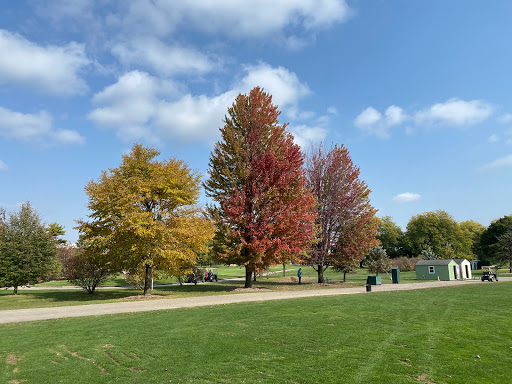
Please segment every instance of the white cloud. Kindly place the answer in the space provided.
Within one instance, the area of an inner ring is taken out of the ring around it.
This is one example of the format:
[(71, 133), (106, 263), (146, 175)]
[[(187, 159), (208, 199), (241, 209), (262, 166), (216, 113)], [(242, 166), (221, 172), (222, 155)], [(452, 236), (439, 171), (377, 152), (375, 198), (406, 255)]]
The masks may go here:
[(46, 18), (51, 18), (55, 20), (67, 19), (71, 18), (75, 19), (87, 17), (92, 17), (92, 9), (94, 5), (94, 2), (87, 0), (75, 0), (71, 1), (67, 0), (54, 0), (50, 1), (46, 0), (35, 0), (36, 8), (37, 12), (42, 16)]
[(322, 29), (338, 22), (345, 21), (349, 14), (349, 8), (344, 0), (293, 0), (278, 2), (271, 0), (261, 0), (246, 2), (242, 8), (236, 0), (220, 0), (213, 2), (200, 1), (178, 2), (187, 4), (183, 7), (183, 12), (195, 25), (208, 31), (221, 31), (229, 35), (241, 34), (246, 36), (265, 35), (281, 30), (286, 27), (294, 25), (301, 25), (306, 29)]
[(306, 84), (301, 83), (295, 73), (289, 71), (283, 67), (274, 68), (264, 62), (259, 64), (245, 67), (245, 76), (239, 84), (235, 86), (243, 93), (250, 91), (253, 87), (260, 86), (266, 92), (272, 95), (272, 100), (275, 105), (278, 105), (280, 110), (286, 109), (286, 113), (293, 118), (297, 116), (298, 112), (298, 101), (312, 92)]
[(4, 30), (0, 30), (0, 76), (0, 84), (5, 83), (23, 84), (30, 87), (35, 87), (40, 90), (56, 94), (81, 94), (87, 90), (87, 86), (83, 79), (78, 75), (90, 62), (85, 55), (84, 46), (73, 42), (63, 46), (55, 46), (51, 45), (43, 47), (29, 41), (17, 34), (13, 34)]
[(444, 103), (437, 103), (426, 109), (416, 113), (415, 119), (418, 124), (435, 124), (455, 126), (464, 126), (477, 124), (487, 119), (493, 113), (493, 107), (487, 102), (480, 100), (465, 101), (455, 98), (453, 98)]
[(298, 27), (307, 31), (327, 28), (336, 23), (345, 21), (349, 18), (351, 11), (345, 0), (289, 0), (285, 1), (263, 0), (255, 0), (245, 3), (241, 7), (238, 0), (194, 1), (157, 1), (141, 0), (131, 3), (126, 15), (120, 16), (111, 16), (109, 22), (113, 25), (121, 25), (129, 32), (139, 33), (143, 31), (147, 33), (154, 33), (160, 36), (164, 36), (171, 33), (181, 25), (191, 26), (208, 33), (222, 33), (236, 38), (245, 37), (261, 37), (280, 32), (291, 27)]
[(57, 130), (52, 127), (52, 118), (47, 112), (43, 111), (36, 114), (25, 114), (13, 111), (0, 107), (0, 136), (19, 140), (25, 142), (43, 142), (53, 144), (76, 144), (80, 145), (85, 143), (85, 138), (79, 135), (76, 131), (64, 130)]
[(154, 127), (155, 134), (163, 140), (170, 140), (177, 138), (182, 141), (201, 141), (210, 144), (214, 142), (218, 137), (219, 133), (219, 129), (223, 124), (223, 117), (227, 113), (227, 109), (234, 101), (238, 93), (232, 90), (214, 97), (210, 97), (203, 95), (198, 96), (186, 95), (174, 102), (161, 102), (155, 116)]
[(390, 128), (400, 124), (405, 121), (407, 117), (401, 108), (393, 105), (388, 107), (383, 116), (379, 111), (372, 107), (368, 107), (355, 118), (354, 125), (368, 134), (383, 138), (390, 138)]
[[(466, 101), (453, 98), (444, 103), (438, 103), (409, 115), (405, 113), (403, 109), (397, 106), (393, 105), (387, 108), (384, 115), (374, 108), (369, 107), (359, 114), (354, 121), (354, 125), (366, 133), (372, 135), (382, 138), (389, 138), (391, 135), (390, 129), (403, 123), (409, 121), (417, 126), (431, 125), (448, 126), (466, 126), (478, 124), (486, 120), (494, 112), (494, 107), (490, 104), (481, 100)], [(405, 129), (408, 135), (415, 130), (410, 126)]]
[(338, 111), (336, 107), (335, 107), (332, 106), (327, 108), (327, 113), (333, 115), (337, 116), (338, 115)]
[[(311, 38), (307, 38), (294, 36), (289, 36), (281, 39), (281, 43), (288, 51), (292, 52), (296, 52), (300, 51), (309, 45), (312, 44), (315, 40)], [(275, 40), (279, 42), (279, 39)]]
[(50, 136), (54, 141), (58, 143), (68, 145), (66, 144), (73, 145), (81, 145), (85, 144), (86, 139), (76, 131), (63, 129), (63, 130), (54, 130)]
[(308, 145), (315, 143), (323, 142), (327, 135), (327, 130), (324, 126), (293, 125), (289, 127), (289, 131), (293, 134), (295, 143), (304, 149), (306, 149)]
[(308, 87), (300, 82), (295, 74), (281, 67), (273, 68), (267, 64), (263, 63), (256, 66), (245, 66), (245, 75), (228, 90), (215, 96), (200, 95), (196, 96), (190, 94), (178, 95), (176, 87), (172, 83), (164, 84), (157, 78), (141, 71), (133, 71), (124, 75), (114, 84), (93, 96), (93, 103), (98, 106), (87, 116), (100, 126), (117, 130), (118, 137), (127, 140), (142, 138), (156, 142), (177, 139), (181, 141), (199, 141), (210, 143), (218, 138), (218, 128), (223, 125), (223, 117), (239, 93), (246, 93), (256, 86), (262, 86), (267, 93), (273, 94), (273, 103), (279, 105), (279, 109), (290, 115), (297, 115), (299, 100), (310, 92)]
[(497, 120), (502, 123), (506, 124), (512, 122), (512, 115), (510, 112), (499, 117), (498, 118)]
[(509, 155), (499, 158), (487, 164), (486, 164), (476, 170), (481, 170), (479, 171), (485, 170), (503, 167), (508, 166), (512, 166), (512, 154), (509, 154)]
[(355, 120), (355, 125), (359, 127), (363, 127), (370, 126), (374, 125), (378, 123), (382, 120), (382, 114), (374, 108), (373, 107), (369, 107), (359, 114)]
[(419, 194), (415, 193), (406, 192), (397, 195), (393, 197), (392, 201), (396, 203), (407, 203), (416, 201), (420, 199), (421, 197)]
[(8, 167), (6, 163), (1, 160), (0, 161), (0, 171), (7, 171), (8, 169)]
[(124, 65), (136, 65), (153, 70), (159, 74), (167, 76), (184, 73), (201, 74), (209, 72), (217, 68), (218, 64), (213, 61), (206, 55), (193, 48), (184, 47), (176, 44), (172, 45), (167, 45), (155, 38), (148, 37), (135, 39), (125, 43), (118, 43), (112, 47), (112, 52)]
[(488, 138), (488, 142), (491, 143), (495, 143), (499, 141), (499, 139), (497, 135), (496, 134), (493, 134)]
[(406, 116), (401, 108), (393, 105), (386, 109), (385, 116), (385, 121), (386, 125), (391, 126), (389, 127), (401, 124), (402, 122), (406, 120), (407, 116)]

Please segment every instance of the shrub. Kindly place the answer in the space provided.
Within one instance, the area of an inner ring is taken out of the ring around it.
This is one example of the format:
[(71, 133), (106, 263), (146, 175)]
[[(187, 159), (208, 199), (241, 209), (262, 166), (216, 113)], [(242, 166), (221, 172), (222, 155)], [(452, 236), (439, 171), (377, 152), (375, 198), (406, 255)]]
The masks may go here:
[(415, 264), (421, 259), (419, 258), (397, 257), (399, 258), (394, 259), (393, 262), (393, 266), (397, 267), (402, 271), (413, 271), (415, 268)]
[(75, 255), (66, 259), (63, 265), (64, 273), (63, 272), (64, 277), (72, 283), (85, 289), (89, 294), (93, 294), (97, 286), (98, 286), (110, 277), (115, 271), (111, 268), (109, 264), (104, 262), (98, 254), (91, 250), (80, 248), (75, 253)]

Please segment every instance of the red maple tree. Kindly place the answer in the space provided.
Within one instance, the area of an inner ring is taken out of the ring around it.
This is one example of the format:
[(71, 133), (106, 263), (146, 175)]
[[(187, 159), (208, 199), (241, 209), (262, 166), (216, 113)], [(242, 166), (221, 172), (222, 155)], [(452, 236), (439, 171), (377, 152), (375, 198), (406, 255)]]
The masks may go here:
[(272, 97), (257, 87), (247, 95), (239, 95), (225, 118), (225, 126), (221, 128), (222, 140), (216, 144), (210, 158), (210, 178), (205, 184), (206, 194), (215, 200), (216, 205), (210, 207), (211, 216), (215, 220), (217, 228), (213, 249), (216, 257), (227, 263), (234, 263), (246, 266), (246, 287), (252, 287), (252, 274), (271, 265), (282, 263), (296, 258), (313, 240), (313, 224), (315, 216), (314, 199), (306, 187), (306, 181), (303, 168), (304, 158), (299, 146), (293, 143), (293, 136), (286, 131), (286, 124), (280, 125), (277, 119), (280, 113), (272, 103)]
[(379, 243), (376, 237), (379, 221), (375, 215), (377, 211), (370, 203), (369, 195), (370, 191), (365, 182), (359, 179), (360, 169), (354, 165), (347, 149), (342, 145), (332, 147), (326, 152), (321, 144), (317, 149), (313, 150), (307, 161), (306, 172), (309, 186), (317, 202), (317, 240), (308, 256), (307, 261), (318, 272), (318, 282), (323, 284), (324, 280), (323, 272), (330, 266), (341, 270), (354, 264), (363, 258), (368, 250)]

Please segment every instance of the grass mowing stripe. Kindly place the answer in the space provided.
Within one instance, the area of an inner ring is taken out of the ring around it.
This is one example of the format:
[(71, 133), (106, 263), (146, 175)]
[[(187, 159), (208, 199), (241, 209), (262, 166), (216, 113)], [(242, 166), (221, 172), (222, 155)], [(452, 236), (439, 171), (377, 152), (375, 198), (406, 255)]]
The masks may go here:
[[(27, 380), (36, 383), (72, 383), (83, 382), (106, 383), (195, 383), (325, 383), (330, 382), (403, 383), (479, 383), (483, 381), (495, 383), (509, 383), (508, 370), (512, 363), (510, 316), (512, 312), (512, 283), (498, 283), (402, 292), (396, 292), (251, 303), (179, 310), (45, 321), (0, 326), (0, 363), (3, 382)], [(498, 303), (490, 311), (490, 303)]]

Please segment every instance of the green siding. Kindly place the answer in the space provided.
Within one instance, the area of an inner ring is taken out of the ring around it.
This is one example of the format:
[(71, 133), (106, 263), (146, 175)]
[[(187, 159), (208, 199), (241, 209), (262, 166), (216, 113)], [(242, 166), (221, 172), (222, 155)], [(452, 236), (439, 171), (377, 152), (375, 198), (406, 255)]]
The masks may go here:
[(416, 276), (418, 280), (437, 280), (437, 279), (445, 281), (451, 280), (455, 280), (454, 275), (454, 266), (458, 266), (456, 262), (452, 260), (448, 265), (432, 265), (434, 268), (434, 274), (429, 273), (429, 265), (420, 265), (422, 266), (416, 265), (415, 268), (416, 272)]

